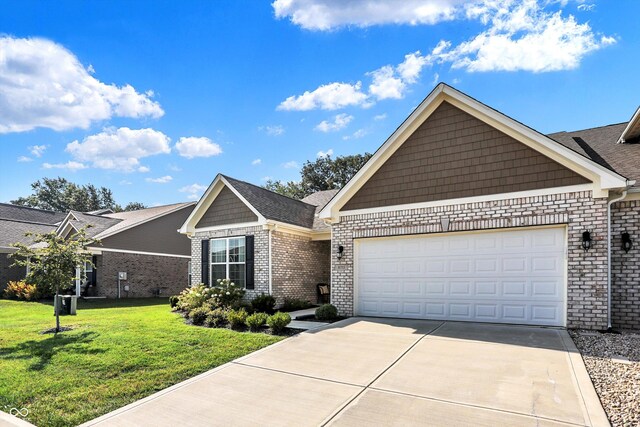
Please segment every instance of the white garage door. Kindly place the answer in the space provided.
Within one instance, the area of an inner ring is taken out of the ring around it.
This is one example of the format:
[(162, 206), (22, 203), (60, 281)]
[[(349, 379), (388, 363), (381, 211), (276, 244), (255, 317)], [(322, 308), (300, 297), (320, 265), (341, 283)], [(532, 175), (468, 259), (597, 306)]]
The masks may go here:
[(490, 322), (565, 326), (565, 228), (545, 228), (508, 231), (473, 233), (452, 233), (439, 235), (366, 239), (356, 240), (356, 310), (359, 315), (372, 316)]

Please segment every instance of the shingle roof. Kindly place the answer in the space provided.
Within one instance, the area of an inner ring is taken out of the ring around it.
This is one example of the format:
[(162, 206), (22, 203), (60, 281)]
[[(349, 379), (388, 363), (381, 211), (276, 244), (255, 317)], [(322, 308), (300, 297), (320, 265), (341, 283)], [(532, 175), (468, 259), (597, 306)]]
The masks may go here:
[(189, 202), (185, 203), (178, 203), (131, 211), (105, 214), (100, 216), (118, 221), (114, 225), (95, 236), (99, 239), (108, 234), (110, 235), (119, 231), (130, 228), (155, 218), (189, 206), (195, 206), (195, 202)]
[(0, 219), (5, 219), (42, 224), (48, 224), (50, 225), (57, 224), (65, 218), (66, 213), (21, 206), (4, 203), (0, 203)]
[(330, 226), (327, 225), (323, 220), (318, 217), (318, 214), (326, 205), (339, 191), (338, 189), (333, 189), (331, 190), (319, 191), (308, 196), (302, 199), (303, 202), (316, 206), (314, 217), (313, 229), (317, 231), (321, 231), (330, 230)]
[(11, 246), (11, 244), (18, 243), (29, 244), (33, 242), (31, 238), (24, 235), (29, 232), (36, 233), (47, 233), (55, 230), (57, 226), (48, 224), (41, 224), (23, 221), (6, 219), (0, 219), (0, 248), (7, 248)]
[(229, 184), (236, 190), (263, 216), (268, 219), (308, 228), (312, 228), (314, 222), (315, 206), (281, 195), (258, 186), (223, 175)]
[(69, 211), (75, 219), (70, 219), (70, 223), (78, 230), (85, 226), (88, 227), (86, 233), (87, 237), (95, 238), (97, 235), (110, 228), (122, 221), (123, 220), (111, 218), (103, 216), (90, 214), (77, 211)]
[(638, 181), (633, 187), (640, 187), (640, 143), (627, 143), (617, 144), (618, 139), (627, 124), (627, 122), (611, 125), (567, 132), (560, 132), (549, 134), (549, 137), (584, 156), (607, 168), (612, 169), (621, 175), (629, 179)]

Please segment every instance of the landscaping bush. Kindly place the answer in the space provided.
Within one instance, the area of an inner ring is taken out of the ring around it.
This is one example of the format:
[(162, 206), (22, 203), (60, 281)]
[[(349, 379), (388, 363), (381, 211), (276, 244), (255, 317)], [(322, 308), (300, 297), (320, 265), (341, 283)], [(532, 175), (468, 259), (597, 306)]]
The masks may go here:
[(189, 316), (192, 320), (192, 324), (199, 326), (203, 325), (211, 312), (208, 307), (197, 307), (189, 312)]
[(227, 323), (227, 319), (228, 311), (224, 309), (220, 308), (215, 309), (210, 311), (206, 318), (205, 323), (208, 327), (216, 328), (225, 326)]
[(281, 312), (277, 312), (271, 316), (265, 321), (275, 334), (281, 333), (287, 326), (291, 322), (291, 318), (289, 314)]
[(300, 299), (292, 298), (285, 298), (283, 306), (281, 308), (282, 311), (289, 312), (293, 311), (302, 310), (313, 307), (313, 304), (309, 301)]
[(247, 312), (243, 308), (238, 310), (230, 310), (227, 314), (227, 319), (232, 329), (240, 329), (245, 326), (245, 322), (248, 316)]
[(214, 287), (211, 288), (210, 295), (210, 302), (213, 307), (218, 308), (229, 308), (242, 301), (245, 293), (244, 289), (240, 288), (228, 279), (219, 279)]
[(270, 295), (262, 293), (262, 294), (257, 296), (253, 298), (251, 302), (251, 306), (254, 312), (260, 312), (269, 314), (273, 314), (275, 312), (274, 308), (276, 303), (276, 301), (274, 297)]
[(257, 332), (266, 322), (269, 316), (265, 313), (255, 313), (248, 316), (245, 322), (246, 324), (252, 332)]
[(179, 296), (175, 295), (171, 296), (170, 295), (169, 300), (170, 306), (172, 309), (177, 307), (177, 306), (179, 302)]
[(338, 310), (334, 305), (330, 304), (325, 304), (316, 309), (315, 315), (318, 320), (326, 321), (335, 320), (338, 316)]
[(188, 288), (187, 288), (179, 294), (177, 308), (188, 313), (194, 309), (203, 306), (206, 301), (212, 296), (211, 288), (209, 288), (203, 284), (201, 284)]
[(29, 301), (33, 301), (39, 298), (38, 291), (36, 285), (26, 283), (25, 281), (9, 281), (4, 292), (5, 298), (10, 299), (22, 300)]

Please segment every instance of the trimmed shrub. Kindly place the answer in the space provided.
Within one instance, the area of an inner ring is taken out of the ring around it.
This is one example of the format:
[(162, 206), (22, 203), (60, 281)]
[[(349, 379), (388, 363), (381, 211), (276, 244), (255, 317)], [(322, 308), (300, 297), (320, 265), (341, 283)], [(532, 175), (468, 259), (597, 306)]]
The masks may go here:
[(189, 312), (189, 316), (192, 320), (192, 324), (199, 326), (204, 324), (210, 312), (209, 308), (205, 307), (197, 307)]
[(217, 279), (217, 285), (211, 288), (210, 295), (210, 302), (213, 307), (229, 308), (242, 301), (242, 299), (246, 291), (236, 285), (228, 279)]
[(291, 318), (289, 314), (281, 312), (277, 312), (267, 318), (266, 322), (275, 334), (281, 333), (287, 326), (291, 322)]
[(330, 304), (325, 304), (316, 309), (315, 315), (318, 320), (326, 321), (335, 320), (338, 316), (338, 310), (334, 305)]
[(275, 298), (271, 295), (266, 294), (262, 293), (263, 294), (259, 295), (252, 299), (251, 306), (254, 312), (260, 312), (269, 314), (273, 314), (275, 311), (274, 309), (276, 302)]
[(215, 309), (210, 311), (206, 318), (205, 323), (208, 327), (218, 328), (226, 325), (228, 321), (227, 320), (228, 311), (224, 309), (220, 308)]
[(246, 310), (242, 309), (236, 310), (230, 310), (227, 314), (227, 319), (232, 329), (240, 329), (245, 326), (245, 322), (248, 316)]
[(169, 297), (169, 302), (171, 309), (176, 308), (179, 302), (179, 296), (175, 295)]
[(192, 287), (187, 288), (180, 293), (176, 307), (188, 313), (194, 309), (203, 306), (206, 301), (211, 297), (211, 288), (206, 287), (203, 283)]
[(5, 298), (10, 299), (23, 300), (28, 301), (32, 301), (38, 299), (39, 293), (36, 285), (26, 283), (25, 281), (9, 281), (4, 292)]
[(313, 305), (310, 301), (293, 298), (285, 298), (284, 303), (280, 310), (287, 312), (293, 311), (302, 310), (313, 307)]
[(254, 313), (246, 318), (246, 324), (252, 332), (257, 332), (266, 322), (269, 316), (265, 313)]

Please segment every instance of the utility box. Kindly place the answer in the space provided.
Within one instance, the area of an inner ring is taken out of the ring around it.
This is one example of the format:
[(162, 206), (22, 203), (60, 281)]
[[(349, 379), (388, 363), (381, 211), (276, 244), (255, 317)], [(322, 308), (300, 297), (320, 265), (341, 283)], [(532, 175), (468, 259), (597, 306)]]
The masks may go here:
[(54, 302), (54, 316), (57, 312), (61, 315), (76, 315), (77, 311), (77, 296), (59, 295)]

